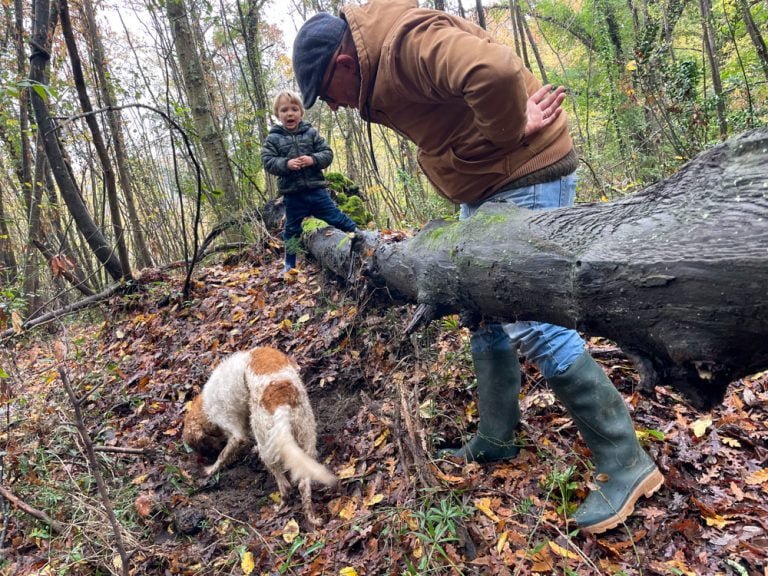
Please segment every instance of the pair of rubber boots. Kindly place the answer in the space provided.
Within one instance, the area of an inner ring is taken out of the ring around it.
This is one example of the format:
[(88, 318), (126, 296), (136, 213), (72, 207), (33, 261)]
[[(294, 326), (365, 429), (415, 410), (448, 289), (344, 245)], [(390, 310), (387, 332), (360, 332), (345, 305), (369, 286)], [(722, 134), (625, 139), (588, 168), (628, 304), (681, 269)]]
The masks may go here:
[[(585, 531), (597, 534), (623, 523), (632, 512), (641, 495), (650, 496), (662, 486), (664, 478), (649, 455), (640, 446), (629, 414), (622, 398), (600, 366), (585, 351), (567, 371), (549, 380), (550, 387), (567, 409), (593, 456), (595, 467), (592, 490), (574, 515), (574, 521)], [(519, 447), (515, 442), (515, 432), (520, 420), (519, 398), (521, 382), (521, 371), (516, 349), (488, 352), (472, 352), (478, 385), (479, 432), (464, 446), (448, 455), (470, 461), (485, 462), (512, 459), (519, 453)]]

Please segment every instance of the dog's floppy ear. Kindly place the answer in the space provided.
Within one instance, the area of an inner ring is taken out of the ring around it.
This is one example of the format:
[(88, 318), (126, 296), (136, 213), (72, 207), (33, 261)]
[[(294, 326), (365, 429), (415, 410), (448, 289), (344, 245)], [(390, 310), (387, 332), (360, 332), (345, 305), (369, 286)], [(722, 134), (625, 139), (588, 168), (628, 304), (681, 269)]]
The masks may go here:
[(215, 459), (224, 447), (227, 441), (226, 436), (221, 428), (210, 422), (203, 409), (202, 396), (198, 396), (189, 404), (184, 420), (182, 439), (189, 448), (207, 459)]
[(197, 443), (195, 447), (190, 446), (194, 451), (208, 461), (212, 461), (216, 459), (223, 449), (227, 442), (227, 439), (220, 429), (217, 429), (219, 435), (205, 435)]
[(203, 428), (200, 422), (201, 411), (200, 408), (201, 404), (199, 397), (191, 402), (187, 403), (183, 424), (182, 437), (183, 442), (192, 450), (197, 451), (197, 447), (203, 434)]

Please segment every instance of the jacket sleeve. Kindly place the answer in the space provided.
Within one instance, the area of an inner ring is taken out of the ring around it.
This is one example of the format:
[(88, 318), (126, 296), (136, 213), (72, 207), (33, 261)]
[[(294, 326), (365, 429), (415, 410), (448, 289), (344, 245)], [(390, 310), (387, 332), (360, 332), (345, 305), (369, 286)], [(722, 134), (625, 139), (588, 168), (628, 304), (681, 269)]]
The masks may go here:
[(287, 166), (288, 158), (279, 154), (279, 151), (275, 143), (268, 137), (265, 141), (261, 153), (262, 164), (265, 170), (269, 173), (278, 176), (282, 176), (291, 173)]
[(448, 19), (438, 14), (422, 21), (400, 35), (398, 45), (392, 46), (392, 54), (398, 54), (400, 62), (394, 64), (405, 91), (414, 90), (440, 103), (463, 99), (473, 112), (478, 131), (495, 144), (516, 144), (522, 140), (527, 120), (527, 94), (534, 91), (538, 82), (526, 69), (512, 48), (495, 42), (489, 37), (483, 37), (458, 28)]
[(313, 151), (311, 155), (315, 160), (315, 165), (321, 170), (323, 170), (329, 166), (332, 162), (334, 154), (330, 146), (322, 136), (320, 136), (316, 129), (312, 128), (313, 146)]

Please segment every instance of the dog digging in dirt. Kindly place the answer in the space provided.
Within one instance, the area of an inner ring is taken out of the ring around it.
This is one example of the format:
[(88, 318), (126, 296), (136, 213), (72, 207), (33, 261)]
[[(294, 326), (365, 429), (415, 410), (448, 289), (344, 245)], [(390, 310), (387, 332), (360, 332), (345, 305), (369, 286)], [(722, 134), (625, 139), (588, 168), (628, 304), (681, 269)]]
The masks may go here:
[(285, 503), (290, 486), (285, 473), (290, 473), (293, 482), (298, 484), (305, 515), (310, 524), (319, 525), (322, 521), (314, 514), (311, 497), (311, 482), (315, 481), (328, 486), (335, 484), (336, 478), (328, 469), (317, 461), (316, 436), (316, 423), (306, 390), (299, 376), (298, 367), (288, 356), (272, 348), (261, 347), (234, 353), (226, 358), (214, 369), (200, 394), (193, 400), (185, 417), (182, 438), (192, 450), (206, 456), (214, 454), (223, 446), (215, 462), (203, 470), (208, 477), (216, 473), (244, 448), (255, 442), (260, 458), (277, 482), (279, 493)]

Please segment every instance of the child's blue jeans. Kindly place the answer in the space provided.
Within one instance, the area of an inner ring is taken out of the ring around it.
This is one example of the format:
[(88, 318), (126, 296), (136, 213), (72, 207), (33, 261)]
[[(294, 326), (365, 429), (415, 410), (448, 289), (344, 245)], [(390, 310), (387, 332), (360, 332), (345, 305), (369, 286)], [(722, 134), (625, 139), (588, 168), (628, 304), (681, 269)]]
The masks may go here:
[[(523, 355), (537, 366), (544, 377), (548, 379), (566, 371), (577, 358), (584, 353), (585, 343), (577, 331), (550, 324), (531, 321), (520, 321), (507, 324), (486, 324), (471, 335), (470, 345), (473, 352), (509, 350), (511, 346), (518, 347)], [(522, 207), (534, 210), (570, 206), (575, 202), (576, 177), (574, 173), (554, 181), (500, 192), (486, 200), (475, 204), (462, 204), (460, 214), (461, 219), (469, 218), (484, 202), (510, 202)]]
[[(321, 188), (297, 193), (284, 194), (284, 204), (286, 221), (283, 236), (285, 241), (300, 237), (302, 220), (306, 217), (313, 216), (345, 232), (353, 232), (357, 227), (355, 222), (342, 212), (331, 198), (327, 189)], [(286, 269), (295, 267), (297, 255), (286, 250), (285, 259)]]

